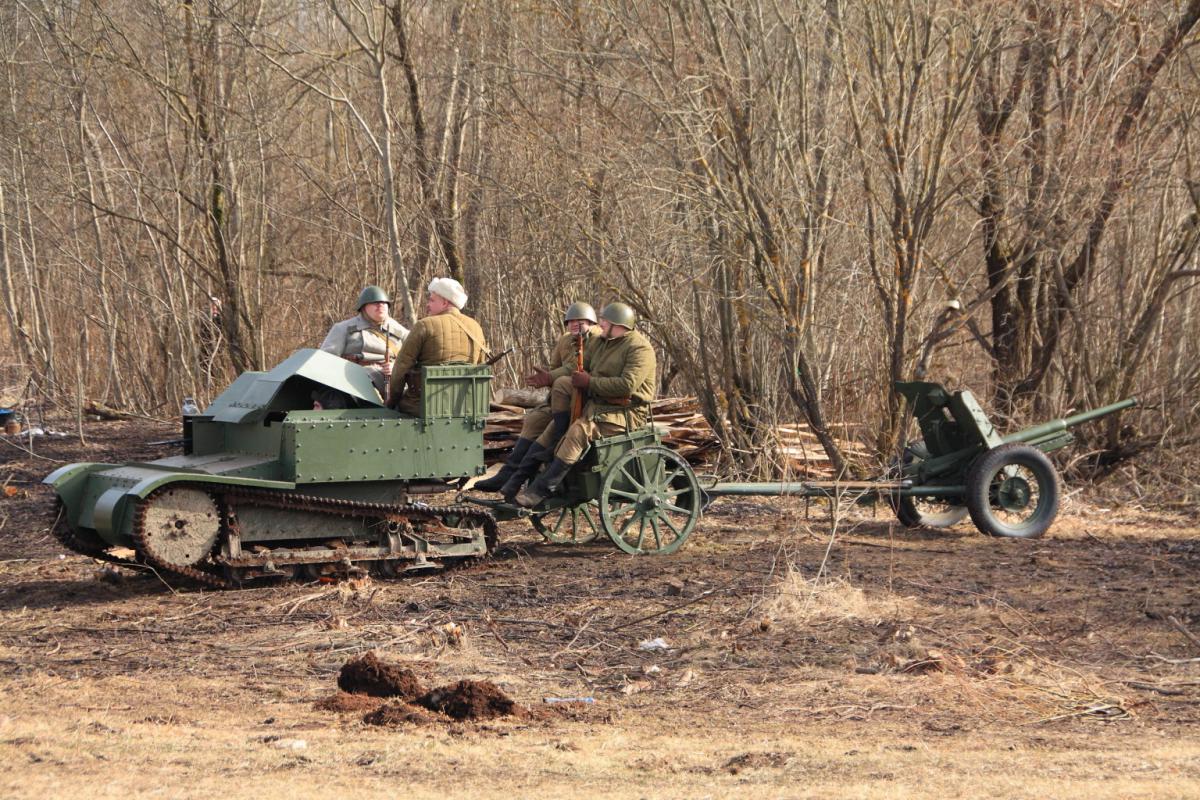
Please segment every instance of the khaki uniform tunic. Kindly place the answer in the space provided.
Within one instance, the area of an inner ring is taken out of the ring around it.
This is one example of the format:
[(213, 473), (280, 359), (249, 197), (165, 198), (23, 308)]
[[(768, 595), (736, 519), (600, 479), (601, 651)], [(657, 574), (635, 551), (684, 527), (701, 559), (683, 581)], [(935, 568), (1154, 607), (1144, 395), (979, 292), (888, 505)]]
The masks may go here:
[(394, 405), (402, 411), (412, 414), (419, 413), (421, 390), (419, 383), (419, 368), (423, 366), (452, 363), (482, 364), (487, 359), (487, 346), (483, 331), (476, 321), (452, 307), (443, 313), (425, 317), (417, 321), (406, 339), (393, 368), (390, 385), (391, 397)]
[[(648, 420), (648, 406), (655, 396), (656, 355), (648, 339), (638, 331), (634, 330), (617, 339), (598, 337), (586, 343), (584, 357), (584, 368), (591, 376), (587, 403), (579, 420), (575, 421), (556, 448), (555, 456), (568, 464), (576, 463), (591, 440), (626, 430), (626, 413), (631, 427), (641, 427)], [(551, 371), (555, 379), (551, 394), (551, 406), (554, 411), (569, 410), (574, 388), (569, 380), (576, 364), (572, 363)], [(626, 399), (630, 401), (630, 407), (613, 410), (596, 408)]]
[[(552, 415), (551, 406), (547, 403), (527, 410), (520, 434), (521, 438), (536, 440), (548, 449), (553, 445), (551, 428)], [(568, 332), (560, 337), (553, 348), (549, 363), (549, 369), (554, 370), (560, 367), (569, 367), (572, 372), (576, 369), (578, 355), (575, 335)], [(592, 325), (585, 330), (586, 342), (601, 335), (601, 328), (597, 325)]]
[(327, 334), (319, 349), (360, 363), (368, 372), (382, 398), (385, 382), (379, 365), (385, 361), (385, 347), (391, 346), (388, 358), (394, 359), (410, 331), (390, 316), (383, 326), (387, 332), (385, 344), (385, 335), (376, 324), (359, 313), (354, 317), (335, 324)]

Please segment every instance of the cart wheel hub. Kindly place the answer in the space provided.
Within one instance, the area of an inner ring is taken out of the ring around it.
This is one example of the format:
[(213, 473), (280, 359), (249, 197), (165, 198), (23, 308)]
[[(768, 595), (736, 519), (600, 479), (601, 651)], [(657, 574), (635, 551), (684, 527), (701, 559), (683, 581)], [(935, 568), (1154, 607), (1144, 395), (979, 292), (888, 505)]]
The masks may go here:
[(1000, 507), (1007, 511), (1021, 511), (1028, 507), (1031, 500), (1031, 489), (1029, 484), (1023, 477), (1008, 477), (999, 487), (997, 499)]
[(637, 507), (643, 512), (651, 512), (660, 506), (660, 502), (657, 496), (651, 493), (643, 493), (638, 496), (636, 503)]

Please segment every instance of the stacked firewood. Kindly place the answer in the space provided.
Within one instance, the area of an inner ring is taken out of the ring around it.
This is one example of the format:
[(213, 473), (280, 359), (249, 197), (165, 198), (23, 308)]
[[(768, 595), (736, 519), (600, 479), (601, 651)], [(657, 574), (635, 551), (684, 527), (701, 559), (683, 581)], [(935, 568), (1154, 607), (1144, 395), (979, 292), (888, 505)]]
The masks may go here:
[[(720, 449), (720, 441), (701, 412), (698, 401), (693, 396), (657, 399), (652, 405), (653, 420), (662, 432), (663, 443), (681, 455), (700, 472), (714, 461)], [(493, 401), (484, 432), (486, 462), (493, 463), (503, 460), (511, 449), (519, 435), (526, 409), (546, 402), (546, 390), (507, 389), (501, 391)], [(770, 455), (790, 478), (832, 479), (832, 468), (815, 435), (802, 423), (777, 426)], [(838, 441), (846, 454), (858, 453), (859, 448), (851, 442)]]

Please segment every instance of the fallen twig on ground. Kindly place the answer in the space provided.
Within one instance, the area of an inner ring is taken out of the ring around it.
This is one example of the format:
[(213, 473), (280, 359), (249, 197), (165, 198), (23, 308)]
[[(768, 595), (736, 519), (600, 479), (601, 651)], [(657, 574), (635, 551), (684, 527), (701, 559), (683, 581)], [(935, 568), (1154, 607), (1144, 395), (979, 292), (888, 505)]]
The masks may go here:
[(1191, 632), (1174, 616), (1167, 616), (1168, 621), (1186, 638), (1200, 650), (1200, 638)]

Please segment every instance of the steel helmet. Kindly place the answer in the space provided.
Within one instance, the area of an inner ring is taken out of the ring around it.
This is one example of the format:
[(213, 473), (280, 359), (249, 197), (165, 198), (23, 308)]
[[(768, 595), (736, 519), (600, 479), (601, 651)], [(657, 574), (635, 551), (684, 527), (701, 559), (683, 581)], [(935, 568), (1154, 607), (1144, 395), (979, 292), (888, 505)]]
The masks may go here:
[(589, 303), (578, 301), (570, 305), (567, 309), (564, 315), (564, 324), (568, 323), (575, 320), (587, 320), (593, 324), (597, 324), (597, 318), (595, 310)]
[(386, 292), (378, 286), (370, 285), (365, 287), (359, 295), (356, 308), (360, 312), (364, 306), (371, 303), (382, 302), (387, 303), (390, 307), (390, 300)]
[(601, 313), (601, 318), (606, 320), (615, 325), (619, 325), (631, 330), (635, 328), (637, 319), (635, 311), (629, 305), (619, 302), (613, 302), (605, 306)]

